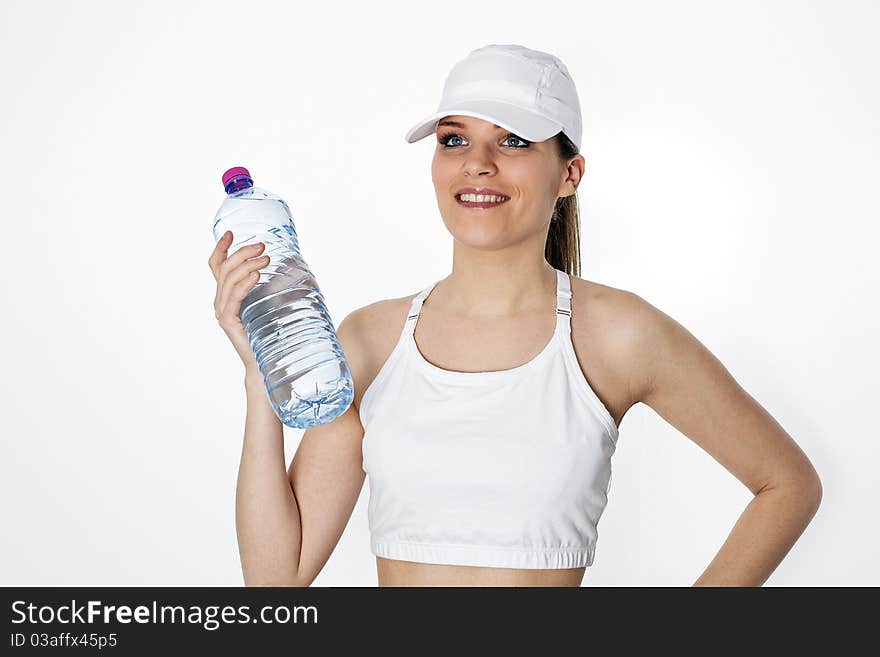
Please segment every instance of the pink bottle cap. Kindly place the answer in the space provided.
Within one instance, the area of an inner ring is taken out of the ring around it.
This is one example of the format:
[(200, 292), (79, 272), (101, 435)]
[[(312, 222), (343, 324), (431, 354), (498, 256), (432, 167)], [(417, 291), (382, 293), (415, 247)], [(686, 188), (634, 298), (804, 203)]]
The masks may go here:
[(243, 167), (234, 167), (229, 169), (223, 174), (222, 179), (223, 185), (225, 189), (228, 182), (234, 178), (243, 176), (251, 178), (249, 171)]

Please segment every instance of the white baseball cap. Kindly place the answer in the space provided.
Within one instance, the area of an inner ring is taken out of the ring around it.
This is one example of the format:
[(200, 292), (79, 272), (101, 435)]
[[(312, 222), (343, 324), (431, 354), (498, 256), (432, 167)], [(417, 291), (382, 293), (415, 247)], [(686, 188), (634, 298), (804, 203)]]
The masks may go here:
[(580, 149), (582, 132), (582, 123), (579, 100), (574, 82), (562, 61), (548, 53), (513, 44), (491, 44), (474, 50), (464, 59), (456, 63), (446, 79), (441, 100), (437, 111), (419, 122), (406, 133), (405, 140), (411, 144), (435, 132), (441, 118), (451, 115), (464, 115), (489, 121), (529, 141), (536, 142), (546, 140), (561, 131)]

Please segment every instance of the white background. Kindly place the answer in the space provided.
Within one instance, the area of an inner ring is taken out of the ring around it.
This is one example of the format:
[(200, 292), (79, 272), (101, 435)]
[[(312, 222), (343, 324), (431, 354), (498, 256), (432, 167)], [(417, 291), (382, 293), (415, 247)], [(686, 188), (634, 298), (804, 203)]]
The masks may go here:
[[(413, 294), (450, 271), (452, 243), (438, 212), (429, 170), (435, 140), (405, 143), (405, 130), (436, 109), (445, 77), (454, 63), (485, 43), (515, 43), (550, 52), (564, 60), (577, 84), (583, 112), (586, 173), (578, 192), (582, 210), (584, 278), (636, 292), (691, 330), (801, 445), (823, 478), (824, 498), (818, 514), (766, 585), (878, 585), (877, 526), (878, 209), (878, 4), (866, 2), (536, 2), (359, 3), (6, 1), (0, 5), (0, 180), (3, 184), (2, 329), (2, 522), (0, 583), (10, 585), (240, 585), (242, 581), (234, 525), (234, 496), (245, 414), (243, 368), (214, 317), (211, 221), (224, 196), (220, 176), (229, 166), (248, 166), (257, 185), (281, 194), (293, 211), (303, 252), (321, 286), (335, 324), (354, 309), (380, 299)], [(636, 406), (622, 422), (609, 504), (600, 522), (598, 552), (583, 585), (690, 585), (712, 559), (750, 498), (747, 488), (644, 404)], [(350, 523), (315, 586), (376, 586), (375, 562), (368, 545), (367, 481)], [(285, 428), (288, 461), (303, 432)]]

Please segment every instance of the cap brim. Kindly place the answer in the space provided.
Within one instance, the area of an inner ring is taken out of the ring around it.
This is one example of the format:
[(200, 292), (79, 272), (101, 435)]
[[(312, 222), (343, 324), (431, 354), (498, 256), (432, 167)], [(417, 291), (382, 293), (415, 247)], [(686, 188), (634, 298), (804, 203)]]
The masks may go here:
[(407, 142), (412, 143), (430, 135), (436, 131), (439, 120), (446, 116), (455, 115), (462, 115), (482, 119), (490, 122), (512, 132), (526, 140), (533, 142), (539, 142), (550, 138), (562, 130), (563, 126), (555, 121), (508, 103), (490, 100), (475, 100), (456, 106), (448, 107), (425, 118), (410, 129), (405, 136)]

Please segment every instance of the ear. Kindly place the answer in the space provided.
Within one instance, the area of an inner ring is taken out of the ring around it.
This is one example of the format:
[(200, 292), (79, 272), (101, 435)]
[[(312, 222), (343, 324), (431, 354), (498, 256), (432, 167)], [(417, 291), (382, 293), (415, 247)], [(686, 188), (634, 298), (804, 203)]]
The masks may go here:
[(568, 162), (565, 174), (565, 176), (561, 183), (557, 193), (557, 197), (566, 197), (574, 194), (580, 182), (585, 170), (585, 159), (581, 154), (577, 154)]

